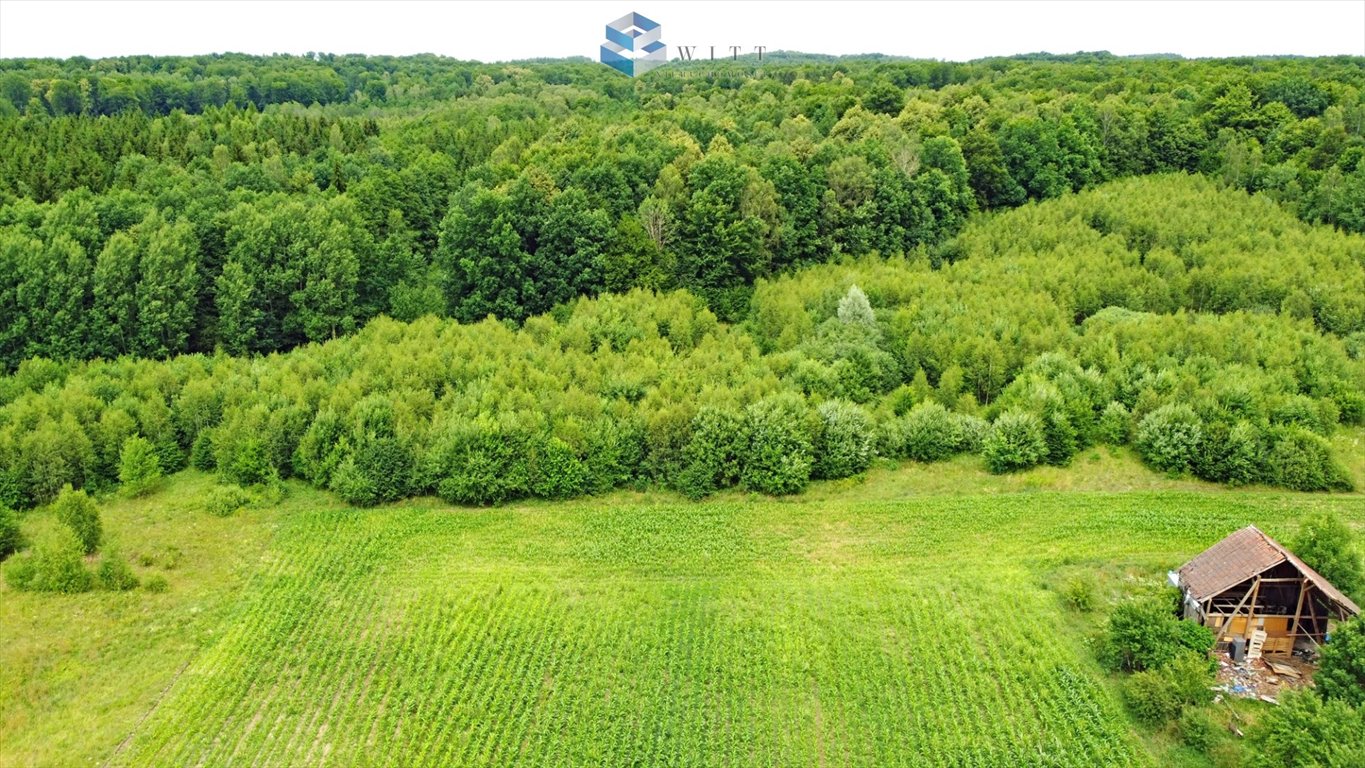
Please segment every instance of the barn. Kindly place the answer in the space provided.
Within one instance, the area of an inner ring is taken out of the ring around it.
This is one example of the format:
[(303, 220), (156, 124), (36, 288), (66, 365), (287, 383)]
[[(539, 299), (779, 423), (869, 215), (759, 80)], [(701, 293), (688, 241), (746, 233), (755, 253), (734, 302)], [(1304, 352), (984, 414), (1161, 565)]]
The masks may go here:
[(1171, 574), (1171, 582), (1182, 591), (1184, 617), (1214, 629), (1220, 645), (1242, 640), (1251, 659), (1263, 654), (1290, 654), (1297, 645), (1322, 644), (1330, 623), (1358, 615), (1361, 609), (1338, 589), (1282, 545), (1253, 525), (1230, 534)]

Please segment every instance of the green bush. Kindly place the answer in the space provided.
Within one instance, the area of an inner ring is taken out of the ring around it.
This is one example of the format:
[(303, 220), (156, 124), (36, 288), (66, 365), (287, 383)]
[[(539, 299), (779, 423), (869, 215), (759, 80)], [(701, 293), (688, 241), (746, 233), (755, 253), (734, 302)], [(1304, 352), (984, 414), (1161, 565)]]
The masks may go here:
[(1200, 752), (1207, 752), (1217, 740), (1218, 732), (1211, 717), (1204, 709), (1197, 707), (1186, 707), (1181, 713), (1178, 721), (1177, 728), (1182, 742), (1188, 746)]
[(59, 527), (38, 537), (32, 549), (14, 559), (6, 569), (6, 578), (12, 587), (21, 590), (38, 592), (79, 593), (91, 590), (95, 582), (84, 561), (81, 542), (72, 531), (64, 527)]
[(1294, 490), (1309, 491), (1338, 490), (1351, 490), (1353, 485), (1345, 469), (1336, 462), (1325, 439), (1301, 427), (1288, 427), (1275, 430), (1272, 446), (1267, 457), (1267, 471), (1269, 479), (1273, 484)]
[(1042, 417), (1045, 443), (1047, 447), (1046, 462), (1056, 466), (1066, 466), (1079, 447), (1078, 433), (1069, 416), (1058, 406), (1052, 409)]
[(134, 497), (140, 496), (154, 489), (162, 477), (162, 468), (153, 444), (141, 436), (131, 436), (123, 442), (119, 457), (118, 477), (126, 495)]
[(1118, 446), (1126, 444), (1130, 438), (1132, 430), (1132, 419), (1129, 410), (1121, 402), (1111, 401), (1105, 408), (1100, 416), (1097, 428), (1097, 440), (1110, 445)]
[(1335, 626), (1331, 633), (1330, 640), (1323, 648), (1319, 668), (1314, 678), (1318, 691), (1324, 698), (1341, 700), (1355, 707), (1365, 709), (1365, 617), (1357, 616)]
[(1248, 739), (1262, 764), (1287, 768), (1354, 768), (1365, 764), (1365, 707), (1353, 708), (1341, 699), (1329, 699), (1325, 701), (1310, 690), (1288, 690), (1279, 699), (1279, 706), (1266, 708), (1248, 733)]
[(1365, 596), (1365, 564), (1350, 529), (1335, 515), (1325, 512), (1306, 517), (1292, 545), (1292, 551), (1331, 583), (1360, 602)]
[(354, 455), (346, 457), (331, 473), (330, 487), (349, 504), (367, 506), (394, 501), (409, 495), (413, 487), (415, 468), (412, 453), (402, 441), (392, 437), (368, 439)]
[(837, 401), (826, 401), (818, 406), (817, 411), (820, 418), (820, 429), (815, 440), (812, 476), (822, 479), (836, 479), (856, 475), (867, 469), (871, 462), (874, 452), (874, 430), (871, 420), (862, 408), (852, 403)]
[(1070, 608), (1079, 612), (1088, 613), (1094, 609), (1096, 600), (1094, 581), (1088, 577), (1080, 576), (1075, 576), (1068, 579), (1062, 586), (1061, 595), (1064, 602)]
[(268, 483), (278, 477), (278, 471), (271, 459), (270, 449), (264, 438), (256, 436), (248, 437), (230, 442), (219, 440), (223, 433), (218, 433), (215, 437), (215, 456), (218, 469), (227, 480), (244, 486)]
[(125, 559), (118, 552), (107, 551), (101, 556), (101, 561), (95, 573), (95, 581), (101, 589), (112, 591), (127, 591), (139, 587), (139, 582)]
[(437, 466), (437, 494), (450, 503), (487, 505), (524, 497), (529, 493), (530, 478), (526, 458), (529, 435), (514, 424), (496, 421), (486, 417), (470, 422), (457, 422), (438, 438), (432, 453)]
[(530, 454), (528, 472), (530, 494), (547, 499), (564, 499), (582, 494), (587, 486), (587, 472), (582, 461), (573, 447), (558, 437), (546, 434), (540, 436), (533, 442)]
[(1180, 713), (1182, 706), (1170, 681), (1160, 670), (1149, 669), (1136, 672), (1124, 681), (1122, 689), (1123, 700), (1131, 712), (1139, 719), (1151, 725), (1160, 725), (1170, 721)]
[(1215, 638), (1211, 630), (1191, 622), (1180, 620), (1173, 614), (1171, 604), (1163, 598), (1148, 597), (1129, 600), (1116, 606), (1110, 616), (1105, 633), (1101, 638), (1098, 650), (1099, 661), (1112, 670), (1137, 671), (1163, 668), (1183, 654), (1192, 652), (1197, 656), (1206, 657), (1213, 646)]
[(166, 593), (169, 589), (169, 582), (162, 574), (154, 574), (146, 579), (142, 587), (147, 591), (153, 593)]
[(74, 532), (81, 544), (84, 554), (92, 554), (97, 551), (103, 535), (102, 527), (97, 506), (84, 490), (74, 490), (69, 486), (65, 486), (52, 506), (57, 519)]
[[(647, 479), (644, 466), (645, 448), (643, 422), (633, 413), (626, 413), (616, 417), (602, 416), (594, 420), (587, 432), (585, 462), (588, 474), (588, 493), (601, 493), (632, 483), (644, 483)], [(737, 480), (738, 474), (737, 457), (732, 476)]]
[(694, 500), (702, 498), (720, 489), (734, 485), (740, 480), (742, 455), (745, 449), (744, 421), (740, 415), (730, 410), (708, 406), (699, 409), (692, 421), (692, 435), (682, 453), (683, 467), (676, 480), (677, 490)]
[(237, 486), (216, 486), (206, 494), (204, 503), (205, 511), (216, 517), (226, 517), (231, 515), (250, 504), (252, 500), (249, 493)]
[(197, 434), (191, 446), (189, 461), (191, 467), (198, 470), (207, 472), (212, 471), (217, 467), (212, 438), (212, 430), (206, 429)]
[(927, 401), (915, 405), (907, 415), (899, 419), (897, 423), (899, 434), (898, 456), (922, 462), (934, 462), (950, 457), (956, 451), (957, 437), (954, 422), (946, 408), (937, 402)]
[(745, 444), (741, 482), (748, 489), (772, 495), (792, 494), (801, 491), (809, 480), (812, 464), (812, 440), (805, 400), (797, 395), (784, 392), (758, 401), (745, 408)]
[(1182, 404), (1169, 404), (1159, 407), (1141, 420), (1136, 435), (1136, 446), (1141, 457), (1151, 466), (1159, 471), (1176, 474), (1190, 471), (1201, 449), (1203, 438), (1203, 426), (1198, 416), (1190, 406)]
[(0, 561), (22, 548), (24, 541), (20, 527), (18, 515), (14, 510), (4, 504), (0, 504)]
[(990, 425), (980, 417), (964, 413), (952, 413), (951, 417), (953, 432), (953, 448), (955, 453), (975, 453), (980, 451), (985, 437), (990, 432)]
[(1047, 455), (1048, 451), (1041, 420), (1030, 412), (1008, 411), (997, 418), (983, 442), (982, 453), (987, 467), (991, 472), (999, 474), (1029, 468), (1042, 462)]
[(332, 473), (329, 487), (348, 504), (364, 507), (372, 506), (378, 503), (378, 493), (373, 481), (357, 468), (354, 458), (347, 456)]

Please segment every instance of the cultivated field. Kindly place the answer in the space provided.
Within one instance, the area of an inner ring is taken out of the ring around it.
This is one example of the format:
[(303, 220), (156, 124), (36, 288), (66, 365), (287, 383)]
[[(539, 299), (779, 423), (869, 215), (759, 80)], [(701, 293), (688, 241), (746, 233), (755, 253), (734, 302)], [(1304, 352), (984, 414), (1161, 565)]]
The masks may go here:
[(103, 513), (113, 538), (146, 575), (166, 574), (169, 592), (62, 596), (0, 592), (0, 623), (7, 629), (0, 680), (0, 765), (228, 765), (1153, 765), (1202, 759), (1136, 730), (1084, 643), (1094, 620), (1069, 611), (1048, 587), (1068, 572), (1101, 572), (1106, 595), (1133, 588), (1248, 521), (1285, 534), (1305, 510), (1330, 507), (1365, 528), (1365, 497), (1220, 490), (1143, 473), (1130, 459), (1094, 452), (1070, 469), (996, 478), (964, 459), (934, 470), (972, 495), (914, 491), (915, 468), (874, 471), (866, 484), (828, 484), (792, 501), (736, 496), (690, 505), (669, 496), (622, 494), (579, 502), (473, 510), (426, 502), (359, 512), (297, 485), (281, 507), (214, 519), (192, 501), (213, 481), (203, 475), (183, 474), (150, 500), (111, 503)]

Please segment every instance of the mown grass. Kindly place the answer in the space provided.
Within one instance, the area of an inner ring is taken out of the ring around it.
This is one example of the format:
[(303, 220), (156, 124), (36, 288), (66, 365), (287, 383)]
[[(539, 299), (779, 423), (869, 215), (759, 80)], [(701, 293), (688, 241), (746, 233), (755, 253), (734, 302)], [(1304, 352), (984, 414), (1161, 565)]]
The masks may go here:
[[(105, 526), (141, 575), (164, 574), (172, 586), (166, 594), (30, 595), (0, 587), (0, 765), (300, 765), (1156, 765), (1199, 760), (1132, 724), (1085, 645), (1097, 616), (1077, 617), (1050, 588), (1061, 573), (1101, 573), (1109, 597), (1160, 575), (1234, 528), (1253, 522), (1286, 537), (1304, 512), (1329, 507), (1365, 531), (1365, 496), (1226, 489), (1150, 474), (1123, 452), (1081, 453), (1070, 467), (995, 478), (972, 462), (876, 469), (862, 483), (831, 483), (782, 501), (732, 493), (697, 505), (658, 492), (473, 511), (419, 499), (379, 510), (349, 510), (327, 495), (294, 485), (282, 506), (215, 519), (197, 507), (211, 479), (186, 472), (149, 499), (106, 503)], [(24, 527), (49, 524), (39, 512)]]

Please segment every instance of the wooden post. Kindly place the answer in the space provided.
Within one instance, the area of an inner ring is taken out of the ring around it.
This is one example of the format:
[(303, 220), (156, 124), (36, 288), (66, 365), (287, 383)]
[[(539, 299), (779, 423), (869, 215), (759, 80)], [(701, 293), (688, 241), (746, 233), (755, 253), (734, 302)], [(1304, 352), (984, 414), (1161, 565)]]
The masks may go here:
[(1310, 634), (1316, 644), (1317, 641), (1315, 636), (1319, 628), (1318, 619), (1316, 612), (1315, 602), (1311, 597), (1307, 600), (1308, 608), (1313, 621), (1313, 630)]
[(1258, 598), (1261, 580), (1258, 576), (1253, 585), (1251, 599), (1248, 608), (1248, 616), (1246, 622), (1245, 633), (1245, 637), (1250, 638), (1254, 630), (1252, 622), (1254, 618), (1256, 602)]
[(1297, 637), (1300, 627), (1301, 616), (1305, 593), (1312, 587), (1306, 577), (1300, 580), (1300, 590), (1290, 631), (1291, 643), (1291, 652), (1292, 650), (1292, 638)]

